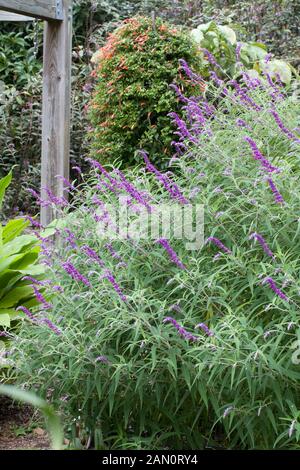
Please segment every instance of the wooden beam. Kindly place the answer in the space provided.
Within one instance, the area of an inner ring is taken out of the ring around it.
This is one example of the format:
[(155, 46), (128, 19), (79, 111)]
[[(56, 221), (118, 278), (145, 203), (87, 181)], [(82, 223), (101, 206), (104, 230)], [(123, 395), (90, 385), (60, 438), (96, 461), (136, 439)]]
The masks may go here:
[[(56, 197), (65, 197), (63, 181), (56, 176), (69, 177), (70, 124), (71, 80), (72, 36), (72, 0), (62, 0), (62, 9), (65, 20), (61, 22), (50, 21), (46, 23), (44, 33), (43, 91), (42, 132), (42, 158), (41, 181), (41, 195), (44, 200), (50, 199), (44, 188), (49, 188)], [(41, 224), (46, 225), (56, 217), (56, 211), (50, 207), (41, 207)]]
[(4, 12), (0, 11), (0, 21), (3, 22), (18, 22), (33, 21), (34, 19), (33, 17), (25, 16), (12, 13)]
[(62, 6), (63, 0), (0, 0), (0, 10), (6, 11), (11, 13), (15, 13), (40, 19), (49, 20), (63, 20), (63, 13)]

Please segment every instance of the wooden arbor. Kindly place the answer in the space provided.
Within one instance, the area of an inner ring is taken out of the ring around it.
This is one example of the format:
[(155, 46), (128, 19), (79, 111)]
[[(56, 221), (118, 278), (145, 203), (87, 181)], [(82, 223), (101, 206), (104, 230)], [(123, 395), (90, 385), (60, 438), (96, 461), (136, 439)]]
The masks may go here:
[[(68, 179), (69, 173), (70, 126), (71, 65), (72, 49), (72, 0), (0, 0), (0, 21), (19, 21), (27, 19), (41, 19), (45, 21), (43, 55), (43, 67), (42, 146), (41, 193), (41, 197), (47, 201), (48, 197), (44, 188), (49, 188), (58, 198), (64, 195), (62, 178), (57, 178), (58, 174)], [(41, 208), (41, 224), (46, 225), (56, 216), (50, 206)]]

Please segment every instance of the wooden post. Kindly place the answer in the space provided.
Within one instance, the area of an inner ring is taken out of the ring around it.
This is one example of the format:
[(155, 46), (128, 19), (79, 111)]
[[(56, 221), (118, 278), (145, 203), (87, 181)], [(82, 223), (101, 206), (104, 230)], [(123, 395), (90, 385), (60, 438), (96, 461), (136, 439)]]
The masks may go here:
[[(72, 41), (72, 0), (62, 0), (62, 7), (63, 21), (47, 21), (45, 25), (44, 38), (43, 88), (42, 135), (42, 158), (41, 181), (41, 197), (46, 200), (50, 198), (44, 188), (48, 188), (57, 197), (66, 197), (63, 188), (63, 181), (56, 176), (58, 175), (69, 178), (70, 126), (71, 79)], [(50, 207), (41, 207), (41, 225), (46, 225), (56, 217), (55, 210)]]

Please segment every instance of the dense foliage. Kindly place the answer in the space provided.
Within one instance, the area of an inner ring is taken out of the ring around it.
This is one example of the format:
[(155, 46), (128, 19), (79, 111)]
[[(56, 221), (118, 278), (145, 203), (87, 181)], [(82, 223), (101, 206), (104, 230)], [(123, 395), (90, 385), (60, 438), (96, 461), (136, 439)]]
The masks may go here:
[(195, 71), (199, 71), (202, 62), (200, 52), (190, 37), (185, 33), (157, 19), (154, 25), (151, 18), (136, 17), (124, 22), (109, 38), (106, 44), (95, 56), (97, 67), (94, 73), (97, 81), (89, 115), (93, 126), (92, 137), (93, 156), (103, 162), (112, 162), (118, 159), (125, 164), (136, 162), (135, 151), (140, 148), (147, 148), (154, 160), (159, 162), (170, 155), (171, 143), (174, 139), (172, 126), (168, 114), (171, 108), (180, 112), (176, 96), (170, 86), (173, 82), (189, 96), (200, 92), (200, 87), (188, 77), (182, 75), (179, 66), (179, 59), (187, 61)]
[[(44, 256), (52, 267), (52, 279), (58, 280), (63, 291), (56, 299), (51, 313), (52, 331), (41, 328), (39, 320), (42, 313), (34, 312), (34, 322), (25, 323), (16, 347), (15, 358), (20, 383), (36, 388), (44, 396), (49, 396), (65, 415), (73, 442), (92, 442), (96, 448), (165, 448), (192, 449), (213, 446), (256, 448), (297, 448), (300, 440), (299, 399), (300, 372), (296, 354), (299, 347), (299, 153), (298, 102), (294, 96), (284, 97), (284, 91), (274, 82), (251, 80), (244, 76), (245, 83), (228, 88), (219, 80), (207, 90), (214, 102), (191, 99), (185, 101), (189, 122), (178, 121), (182, 147), (171, 161), (181, 171), (162, 173), (155, 169), (144, 152), (145, 166), (122, 173), (115, 168), (109, 174), (96, 162), (91, 162), (96, 171), (75, 193), (77, 197), (71, 212), (62, 208), (62, 217), (57, 226), (61, 242)], [(185, 241), (171, 234), (170, 239), (115, 239), (112, 209), (120, 210), (119, 195), (123, 195), (122, 207), (127, 203), (130, 216), (134, 221), (141, 210), (152, 214), (158, 204), (176, 202), (184, 207), (189, 203), (204, 204), (206, 241), (202, 249), (188, 250)], [(111, 240), (101, 236), (103, 225), (111, 228)]]
[[(176, 24), (194, 27), (212, 20), (224, 25), (231, 21), (234, 25), (241, 24), (242, 40), (247, 41), (263, 41), (276, 56), (284, 56), (296, 67), (299, 63), (299, 0), (289, 1), (277, 0), (271, 3), (267, 0), (248, 1), (190, 0), (93, 0), (74, 0), (73, 74), (72, 121), (71, 150), (73, 167), (83, 164), (83, 156), (87, 150), (85, 135), (88, 124), (85, 118), (85, 107), (90, 90), (89, 78), (90, 72), (89, 61), (96, 48), (105, 42), (108, 33), (114, 30), (122, 20), (138, 13), (149, 14), (154, 8), (157, 16)], [(0, 80), (0, 177), (5, 175), (16, 164), (14, 181), (8, 193), (4, 209), (7, 214), (12, 206), (17, 213), (31, 210), (32, 200), (22, 189), (30, 181), (33, 186), (38, 187), (40, 176), (41, 131), (41, 81), (40, 72), (42, 65), (43, 22), (31, 23), (1, 23), (0, 58), (1, 75)]]
[[(39, 304), (35, 289), (30, 281), (30, 276), (34, 276), (38, 279), (42, 278), (45, 272), (44, 266), (37, 263), (40, 249), (38, 237), (33, 234), (23, 234), (30, 221), (23, 219), (12, 219), (4, 225), (0, 225), (0, 377), (2, 378), (1, 369), (5, 369), (9, 367), (9, 363), (6, 359), (7, 346), (10, 340), (16, 332), (20, 319), (24, 316), (22, 312), (17, 310), (21, 304), (28, 307), (33, 307)], [(12, 176), (10, 172), (8, 175), (0, 180), (0, 211), (6, 189), (10, 184)]]

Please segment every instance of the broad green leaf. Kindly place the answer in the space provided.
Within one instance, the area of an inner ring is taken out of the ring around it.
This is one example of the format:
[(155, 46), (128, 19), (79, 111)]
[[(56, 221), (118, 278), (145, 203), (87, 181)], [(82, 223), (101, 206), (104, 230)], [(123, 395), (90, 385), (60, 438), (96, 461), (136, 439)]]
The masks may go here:
[(233, 45), (237, 43), (236, 35), (233, 29), (232, 30), (229, 26), (223, 25), (225, 26), (219, 25), (218, 24), (218, 28), (228, 41)]
[(2, 235), (3, 241), (4, 244), (9, 242), (16, 237), (22, 233), (24, 229), (28, 226), (28, 222), (24, 219), (15, 219), (10, 221), (3, 227), (3, 231)]
[(2, 207), (3, 199), (4, 197), (6, 188), (8, 187), (11, 181), (12, 177), (12, 172), (9, 172), (5, 177), (0, 180), (0, 210)]
[(5, 296), (1, 299), (0, 304), (2, 308), (7, 308), (15, 306), (17, 306), (21, 300), (31, 297), (33, 295), (33, 291), (32, 287), (28, 286), (23, 286), (25, 287), (17, 287), (15, 288)]
[(22, 235), (9, 242), (2, 246), (2, 248), (0, 251), (0, 256), (5, 256), (5, 257), (25, 251), (24, 250), (24, 249), (28, 250), (31, 246), (37, 243), (37, 239), (35, 236), (29, 235)]
[(2, 313), (1, 309), (0, 311), (0, 326), (5, 326), (9, 327), (10, 325), (10, 318), (9, 314), (5, 313)]
[(194, 40), (199, 44), (201, 44), (202, 39), (203, 41), (204, 36), (203, 32), (200, 29), (196, 28), (191, 31), (191, 35)]

